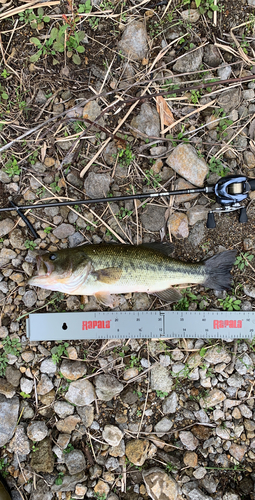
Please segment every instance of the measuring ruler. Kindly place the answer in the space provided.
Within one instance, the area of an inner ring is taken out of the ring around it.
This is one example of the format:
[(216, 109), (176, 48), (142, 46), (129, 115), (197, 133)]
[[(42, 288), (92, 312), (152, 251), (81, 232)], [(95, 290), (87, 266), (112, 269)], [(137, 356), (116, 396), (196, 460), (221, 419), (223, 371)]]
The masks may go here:
[(32, 341), (51, 341), (92, 339), (159, 338), (191, 338), (250, 339), (255, 336), (255, 312), (244, 312), (238, 311), (234, 312), (216, 311), (155, 311), (101, 312), (39, 313), (31, 314), (27, 320), (27, 336)]

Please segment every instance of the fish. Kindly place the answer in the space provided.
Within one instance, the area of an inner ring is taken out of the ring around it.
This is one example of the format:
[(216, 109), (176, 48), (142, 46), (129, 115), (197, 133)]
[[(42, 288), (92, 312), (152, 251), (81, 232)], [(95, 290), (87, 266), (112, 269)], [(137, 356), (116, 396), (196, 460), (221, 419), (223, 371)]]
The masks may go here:
[(236, 257), (236, 250), (223, 251), (204, 261), (198, 263), (184, 262), (171, 258), (175, 246), (168, 243), (154, 243), (137, 245), (119, 244), (105, 244), (88, 244), (69, 249), (63, 249), (37, 256), (37, 274), (28, 281), (29, 285), (73, 295), (95, 296), (100, 303), (111, 308), (115, 307), (114, 295), (138, 292), (144, 292), (155, 295), (162, 300), (168, 302), (177, 302), (182, 296), (179, 290), (172, 285), (185, 284), (201, 284), (208, 288), (219, 290), (225, 290), (231, 287), (232, 277), (230, 272)]

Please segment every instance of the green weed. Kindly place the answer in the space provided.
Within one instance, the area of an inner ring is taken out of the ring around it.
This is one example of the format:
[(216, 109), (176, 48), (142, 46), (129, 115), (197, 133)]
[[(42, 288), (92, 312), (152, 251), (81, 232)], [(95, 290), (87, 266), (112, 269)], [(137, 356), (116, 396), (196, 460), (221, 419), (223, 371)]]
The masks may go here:
[(152, 169), (145, 171), (146, 182), (147, 186), (152, 185), (155, 190), (158, 186), (159, 187), (161, 180), (162, 180), (159, 174), (155, 174)]
[(55, 480), (55, 484), (57, 485), (61, 485), (63, 483), (63, 479), (62, 479), (64, 475), (64, 473), (63, 472), (59, 472), (57, 478)]
[(24, 246), (25, 244), (25, 248), (33, 251), (36, 247), (37, 245), (34, 241), (28, 240), (26, 240)]
[(164, 392), (159, 390), (156, 390), (157, 397), (162, 398), (166, 397), (167, 395), (168, 397), (168, 392)]
[(62, 343), (57, 346), (55, 346), (51, 349), (52, 357), (53, 362), (56, 364), (61, 360), (61, 356), (64, 354), (65, 356), (69, 356), (68, 355), (66, 348), (70, 345), (66, 342), (65, 341), (63, 345)]
[(224, 298), (226, 299), (220, 299), (218, 300), (222, 308), (227, 311), (240, 310), (240, 308), (241, 300), (234, 298), (236, 297), (231, 297), (228, 295)]
[(209, 164), (209, 172), (208, 177), (210, 173), (215, 173), (221, 177), (223, 177), (230, 171), (229, 168), (224, 166), (221, 162), (219, 158), (216, 159), (214, 156), (210, 159)]
[[(211, 20), (213, 17), (213, 12), (216, 11), (221, 11), (222, 9), (222, 7), (218, 5), (214, 5), (214, 0), (195, 0), (196, 7), (199, 11), (200, 13), (205, 15), (206, 14)], [(182, 1), (183, 5), (190, 4), (191, 2), (191, 0), (184, 0)]]
[(8, 175), (10, 177), (14, 176), (15, 175), (19, 175), (21, 172), (21, 170), (19, 166), (18, 165), (16, 158), (12, 155), (11, 159), (8, 160), (5, 165), (4, 170)]
[(234, 265), (238, 265), (237, 266), (240, 271), (243, 271), (245, 268), (245, 266), (248, 266), (250, 261), (253, 259), (254, 255), (247, 252), (246, 253), (242, 253), (238, 256), (236, 258)]
[(31, 396), (31, 395), (24, 392), (20, 392), (21, 397), (25, 399), (28, 398), (32, 397)]
[(64, 454), (67, 454), (74, 450), (74, 447), (70, 442), (65, 449), (63, 451)]

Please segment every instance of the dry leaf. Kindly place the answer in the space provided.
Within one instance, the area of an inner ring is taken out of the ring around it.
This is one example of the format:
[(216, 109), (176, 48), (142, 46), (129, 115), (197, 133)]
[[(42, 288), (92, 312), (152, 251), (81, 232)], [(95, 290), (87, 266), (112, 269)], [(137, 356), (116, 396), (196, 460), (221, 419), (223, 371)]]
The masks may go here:
[(161, 96), (157, 96), (156, 99), (157, 106), (157, 110), (160, 116), (164, 116), (163, 117), (163, 121), (164, 125), (168, 126), (172, 125), (175, 121), (172, 113), (165, 99)]
[(44, 142), (42, 147), (41, 148), (41, 160), (43, 163), (46, 155), (46, 153), (47, 147), (46, 142)]

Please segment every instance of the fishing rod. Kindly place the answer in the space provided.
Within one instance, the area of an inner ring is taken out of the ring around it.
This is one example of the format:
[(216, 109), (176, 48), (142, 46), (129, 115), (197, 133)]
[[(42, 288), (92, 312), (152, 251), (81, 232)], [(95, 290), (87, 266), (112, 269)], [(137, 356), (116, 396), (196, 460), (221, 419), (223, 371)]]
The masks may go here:
[(248, 197), (249, 192), (255, 190), (255, 179), (249, 179), (245, 176), (241, 175), (230, 175), (222, 178), (214, 185), (201, 188), (186, 189), (160, 192), (143, 193), (124, 196), (107, 197), (70, 201), (34, 204), (17, 206), (13, 201), (10, 201), (11, 207), (0, 208), (0, 212), (16, 211), (26, 224), (35, 238), (39, 237), (32, 225), (25, 215), (21, 210), (36, 209), (42, 209), (50, 207), (72, 206), (121, 201), (150, 198), (168, 197), (172, 196), (203, 193), (208, 194), (214, 194), (216, 197), (216, 202), (222, 205), (208, 212), (207, 224), (207, 228), (214, 229), (216, 225), (214, 213), (229, 213), (235, 211), (239, 211), (239, 223), (246, 223), (248, 220), (245, 205), (240, 204)]

